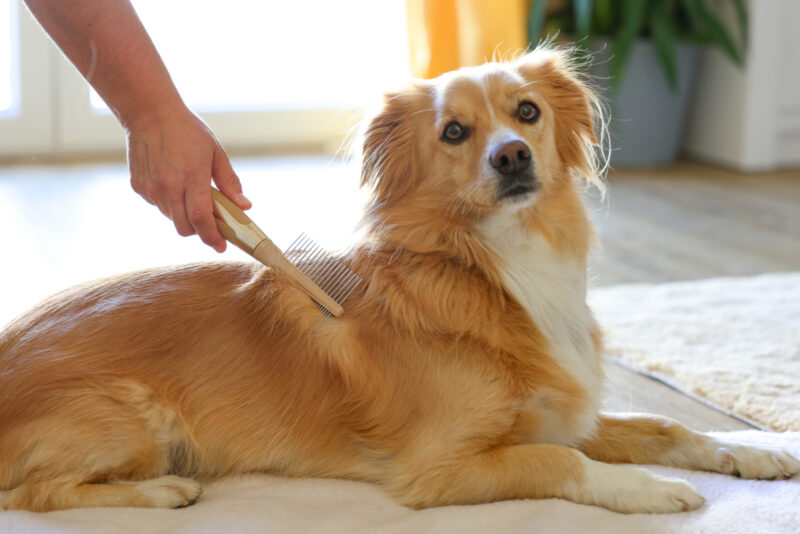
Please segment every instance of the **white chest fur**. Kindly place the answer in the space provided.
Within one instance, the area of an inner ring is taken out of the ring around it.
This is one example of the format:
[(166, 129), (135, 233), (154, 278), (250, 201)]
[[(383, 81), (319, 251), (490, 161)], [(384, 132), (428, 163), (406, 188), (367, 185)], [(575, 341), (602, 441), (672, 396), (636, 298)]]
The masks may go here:
[(525, 408), (535, 411), (541, 423), (536, 434), (530, 438), (536, 442), (571, 445), (592, 434), (595, 428), (597, 413), (602, 396), (602, 373), (590, 333), (596, 324), (586, 302), (586, 268), (577, 260), (559, 255), (542, 236), (531, 233), (523, 227), (513, 210), (509, 209), (497, 212), (486, 218), (479, 227), (488, 244), (504, 261), (504, 280), (508, 289), (527, 310), (534, 323), (548, 340), (550, 352), (560, 366), (586, 391), (589, 402), (575, 406), (575, 412), (564, 418), (561, 413), (549, 409), (547, 389), (532, 392)]

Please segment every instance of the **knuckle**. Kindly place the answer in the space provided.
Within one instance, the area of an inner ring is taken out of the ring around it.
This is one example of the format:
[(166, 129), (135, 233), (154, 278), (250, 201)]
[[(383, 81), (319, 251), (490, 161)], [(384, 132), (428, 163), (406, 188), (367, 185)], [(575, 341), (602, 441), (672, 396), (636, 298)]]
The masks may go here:
[(166, 186), (173, 181), (173, 173), (167, 168), (163, 167), (159, 167), (154, 171), (153, 175), (154, 181), (162, 185), (162, 186)]
[(183, 178), (188, 182), (193, 182), (197, 180), (204, 174), (200, 172), (193, 168), (186, 168), (183, 172)]
[(163, 190), (169, 194), (173, 194), (180, 193), (184, 187), (184, 181), (179, 173), (169, 167), (160, 167), (155, 174), (155, 181)]
[(176, 174), (172, 165), (162, 162), (157, 164), (153, 167), (151, 172), (156, 179), (160, 181), (165, 181), (169, 180)]
[(160, 190), (155, 184), (148, 182), (143, 186), (144, 195), (151, 201), (159, 198), (160, 196), (159, 194)]
[(190, 223), (196, 226), (206, 223), (210, 214), (205, 210), (201, 208), (193, 208), (188, 211), (187, 215)]
[(160, 182), (160, 188), (167, 196), (171, 198), (181, 196), (182, 188), (180, 183), (173, 180), (169, 180)]
[(220, 178), (222, 182), (224, 182), (227, 186), (231, 187), (235, 187), (240, 186), (240, 182), (236, 174), (231, 173), (229, 174), (222, 174)]

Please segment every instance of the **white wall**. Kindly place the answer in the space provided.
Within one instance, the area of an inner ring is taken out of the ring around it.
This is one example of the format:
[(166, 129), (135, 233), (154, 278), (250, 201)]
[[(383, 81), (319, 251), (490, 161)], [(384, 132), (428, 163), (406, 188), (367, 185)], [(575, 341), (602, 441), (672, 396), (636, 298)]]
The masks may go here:
[(690, 116), (684, 150), (691, 157), (745, 171), (764, 171), (800, 165), (800, 39), (793, 28), (800, 22), (800, 2), (796, 0), (749, 0), (749, 46), (744, 70), (738, 69), (718, 50), (703, 50), (696, 94)]
[(778, 51), (779, 63), (778, 99), (779, 107), (778, 116), (777, 157), (780, 162), (787, 164), (800, 165), (800, 35), (796, 32), (800, 23), (800, 3), (796, 0), (783, 0), (782, 24)]

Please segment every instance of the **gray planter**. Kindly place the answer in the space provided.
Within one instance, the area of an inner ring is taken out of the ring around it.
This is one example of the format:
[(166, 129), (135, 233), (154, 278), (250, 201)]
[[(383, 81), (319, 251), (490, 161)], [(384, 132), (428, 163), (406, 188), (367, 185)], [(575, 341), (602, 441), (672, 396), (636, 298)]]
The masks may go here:
[(610, 109), (611, 165), (619, 167), (640, 167), (665, 166), (675, 162), (681, 145), (689, 99), (693, 88), (698, 56), (696, 46), (681, 42), (676, 48), (678, 86), (676, 92), (671, 89), (651, 41), (642, 39), (636, 42), (632, 47), (622, 82), (616, 90), (612, 89), (609, 75), (608, 60), (611, 54), (609, 44), (598, 43), (590, 73), (595, 77), (594, 82), (602, 91)]

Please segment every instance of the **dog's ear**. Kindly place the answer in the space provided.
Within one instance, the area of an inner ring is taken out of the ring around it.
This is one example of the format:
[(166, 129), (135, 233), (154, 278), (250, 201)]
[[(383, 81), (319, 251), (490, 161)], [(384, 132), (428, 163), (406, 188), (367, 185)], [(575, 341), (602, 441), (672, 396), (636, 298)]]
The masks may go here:
[(363, 134), (363, 143), (361, 177), (361, 187), (370, 187), (375, 198), (380, 202), (398, 199), (413, 190), (418, 183), (420, 175), (417, 137), (415, 133), (417, 118), (415, 112), (430, 107), (428, 92), (421, 82), (406, 90), (385, 95), (382, 108), (368, 124)]
[(572, 51), (546, 47), (540, 47), (518, 59), (518, 70), (526, 80), (537, 84), (537, 88), (541, 88), (555, 116), (557, 149), (561, 160), (566, 166), (602, 188), (600, 174), (602, 151), (598, 149), (598, 133), (603, 137), (605, 126), (602, 106), (598, 96), (585, 80), (572, 58)]

